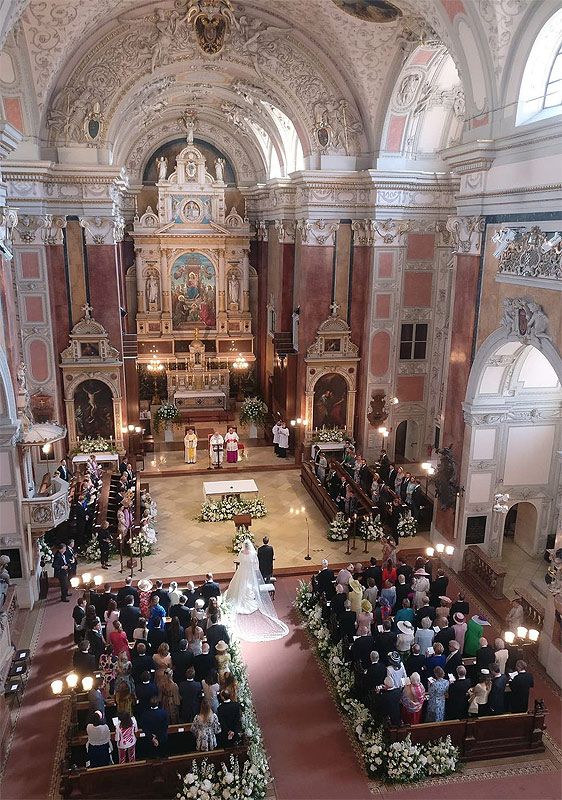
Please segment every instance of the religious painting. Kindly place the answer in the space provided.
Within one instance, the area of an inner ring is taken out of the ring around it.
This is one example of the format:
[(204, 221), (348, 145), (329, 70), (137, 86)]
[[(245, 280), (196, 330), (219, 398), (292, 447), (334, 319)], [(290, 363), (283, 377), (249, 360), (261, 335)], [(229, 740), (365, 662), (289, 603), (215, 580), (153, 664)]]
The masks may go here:
[(80, 346), (80, 354), (82, 358), (99, 358), (100, 354), (99, 343), (95, 342), (82, 342)]
[(112, 438), (115, 434), (114, 428), (113, 399), (110, 387), (102, 381), (94, 379), (90, 379), (78, 384), (74, 394), (74, 409), (77, 435), (81, 438), (86, 437), (97, 437)]
[(344, 377), (336, 373), (327, 373), (319, 378), (314, 387), (313, 414), (313, 428), (320, 428), (325, 427), (330, 428), (344, 428), (346, 424), (348, 386)]
[(188, 330), (195, 327), (215, 328), (216, 324), (216, 273), (213, 264), (205, 255), (198, 253), (187, 253), (177, 258), (171, 268), (172, 321), (174, 330)]
[(384, 23), (391, 22), (402, 16), (402, 11), (396, 6), (386, 0), (333, 0), (336, 5), (342, 10), (367, 22)]

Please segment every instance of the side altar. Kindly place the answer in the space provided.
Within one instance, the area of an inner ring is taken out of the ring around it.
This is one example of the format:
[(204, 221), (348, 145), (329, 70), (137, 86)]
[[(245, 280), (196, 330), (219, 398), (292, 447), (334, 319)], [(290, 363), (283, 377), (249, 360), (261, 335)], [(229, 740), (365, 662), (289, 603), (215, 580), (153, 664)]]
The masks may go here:
[(158, 160), (158, 206), (155, 212), (149, 205), (143, 214), (135, 217), (132, 235), (135, 245), (135, 267), (137, 294), (137, 318), (138, 364), (149, 363), (155, 355), (165, 364), (169, 400), (173, 398), (180, 408), (225, 408), (229, 392), (229, 366), (240, 354), (250, 363), (255, 361), (250, 304), (250, 224), (233, 208), (226, 214), (225, 203), (224, 161), (219, 157), (215, 162), (214, 177), (208, 172), (205, 157), (193, 143), (193, 129), (189, 129), (186, 146), (177, 156), (175, 168), (167, 177), (167, 159)]

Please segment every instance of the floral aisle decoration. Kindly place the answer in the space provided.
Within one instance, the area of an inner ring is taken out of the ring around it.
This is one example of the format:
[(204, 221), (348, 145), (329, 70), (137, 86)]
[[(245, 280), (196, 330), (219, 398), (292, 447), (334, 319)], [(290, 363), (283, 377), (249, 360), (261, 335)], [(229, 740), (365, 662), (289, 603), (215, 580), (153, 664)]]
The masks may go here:
[(259, 518), (264, 517), (267, 513), (265, 503), (261, 498), (251, 499), (245, 499), (232, 496), (228, 496), (217, 502), (205, 501), (202, 505), (199, 520), (203, 522), (217, 522), (226, 521), (232, 519), (234, 515), (243, 514), (248, 514), (253, 518)]
[(261, 398), (255, 396), (245, 398), (241, 404), (239, 418), (241, 426), (258, 425), (263, 425), (268, 413), (268, 408), (266, 404)]
[[(101, 554), (99, 543), (96, 535), (93, 535), (83, 552), (81, 553), (87, 562), (99, 562)], [(112, 541), (110, 548), (110, 555), (116, 554), (116, 548)]]
[(323, 443), (351, 441), (345, 429), (321, 427), (323, 428), (313, 430), (312, 442)]
[(45, 541), (43, 536), (38, 539), (38, 544), (39, 554), (42, 561), (44, 565), (52, 563), (54, 559), (53, 552), (48, 544)]
[(348, 531), (350, 523), (342, 512), (338, 512), (335, 518), (329, 525), (327, 533), (327, 538), (331, 541), (345, 541), (348, 537)]
[(231, 546), (231, 551), (235, 554), (239, 554), (245, 540), (247, 539), (253, 544), (255, 544), (255, 540), (253, 534), (247, 526), (239, 526), (236, 530), (233, 536)]
[(419, 746), (412, 743), (409, 736), (402, 742), (389, 743), (385, 737), (384, 727), (374, 720), (369, 709), (360, 701), (353, 696), (353, 678), (351, 669), (343, 658), (341, 643), (333, 644), (327, 627), (322, 617), (321, 607), (317, 604), (309, 584), (301, 581), (297, 588), (295, 605), (303, 617), (310, 634), (314, 637), (319, 656), (323, 659), (332, 680), (338, 703), (347, 716), (351, 727), (361, 748), (366, 769), (369, 775), (390, 782), (410, 783), (429, 777), (447, 775), (456, 771), (460, 755), (448, 737), (439, 739), (424, 746), (423, 753)]
[(383, 527), (380, 519), (380, 515), (378, 515), (374, 518), (360, 520), (358, 527), (357, 537), (361, 539), (374, 542), (382, 540), (384, 535)]
[(111, 440), (99, 436), (97, 437), (86, 437), (78, 441), (76, 446), (73, 451), (73, 455), (80, 454), (88, 454), (108, 452), (115, 452), (115, 443)]
[(131, 554), (138, 557), (142, 555), (143, 558), (152, 554), (155, 541), (151, 539), (145, 527), (140, 529), (136, 536), (134, 536), (130, 545)]
[(168, 425), (166, 424), (172, 423), (179, 419), (180, 415), (178, 407), (172, 403), (165, 403), (159, 407), (154, 417), (153, 424), (154, 422), (154, 429), (157, 433), (161, 424)]
[(400, 537), (411, 537), (417, 535), (417, 525), (416, 521), (409, 511), (408, 511), (405, 516), (401, 518), (398, 524), (397, 528), (397, 532)]

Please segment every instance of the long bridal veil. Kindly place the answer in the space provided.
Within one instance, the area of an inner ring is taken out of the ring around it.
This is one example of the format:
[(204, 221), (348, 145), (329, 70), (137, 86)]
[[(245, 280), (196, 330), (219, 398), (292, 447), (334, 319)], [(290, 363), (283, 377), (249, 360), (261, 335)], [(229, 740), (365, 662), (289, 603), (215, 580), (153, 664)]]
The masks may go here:
[(256, 549), (250, 541), (246, 538), (239, 555), (239, 566), (233, 577), (225, 594), (225, 598), (232, 611), (233, 618), (232, 622), (234, 630), (240, 639), (247, 641), (264, 641), (282, 638), (288, 634), (289, 629), (278, 617), (268, 591), (264, 589), (264, 581), (260, 572)]

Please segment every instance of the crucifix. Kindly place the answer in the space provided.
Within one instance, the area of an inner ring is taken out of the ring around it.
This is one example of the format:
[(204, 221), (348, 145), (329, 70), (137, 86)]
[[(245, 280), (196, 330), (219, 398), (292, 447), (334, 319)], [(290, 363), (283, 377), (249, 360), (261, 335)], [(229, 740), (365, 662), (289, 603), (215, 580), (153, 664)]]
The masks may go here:
[(330, 306), (331, 314), (333, 317), (337, 317), (337, 312), (340, 306), (334, 300), (331, 304)]
[(93, 308), (87, 301), (85, 305), (81, 307), (81, 309), (84, 313), (84, 319), (87, 320), (91, 320), (91, 313), (93, 310)]

